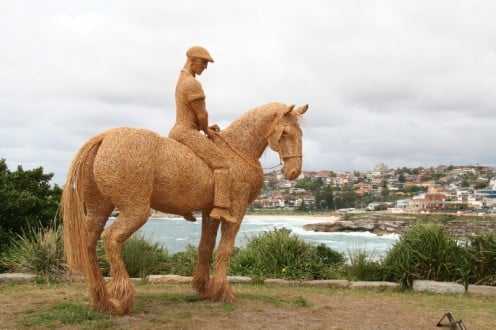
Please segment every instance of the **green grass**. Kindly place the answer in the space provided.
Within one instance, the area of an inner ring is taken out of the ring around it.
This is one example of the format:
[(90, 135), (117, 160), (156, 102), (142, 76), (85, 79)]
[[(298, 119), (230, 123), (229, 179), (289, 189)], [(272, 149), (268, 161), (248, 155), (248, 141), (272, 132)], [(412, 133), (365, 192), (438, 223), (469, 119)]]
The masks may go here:
[[(256, 319), (260, 328), (269, 328), (274, 316), (282, 320), (295, 318), (300, 322), (316, 322), (316, 320), (330, 320), (329, 312), (341, 308), (339, 314), (331, 317), (334, 322), (341, 320), (346, 313), (352, 318), (361, 316), (353, 313), (354, 305), (373, 306), (377, 303), (387, 307), (391, 312), (382, 310), (383, 316), (386, 320), (395, 313), (408, 311), (404, 318), (414, 318), (427, 312), (431, 314), (430, 319), (436, 323), (444, 312), (452, 311), (455, 317), (463, 318), (467, 326), (476, 329), (490, 329), (496, 322), (494, 298), (474, 295), (442, 295), (429, 293), (397, 292), (387, 289), (355, 290), (343, 288), (328, 288), (305, 286), (292, 287), (243, 284), (234, 284), (233, 288), (240, 301), (235, 304), (222, 303), (200, 299), (189, 285), (171, 285), (137, 284), (136, 289), (136, 303), (130, 316), (118, 317), (95, 312), (90, 309), (87, 301), (85, 284), (34, 284), (8, 285), (0, 283), (0, 328), (18, 329), (31, 328), (121, 329), (128, 328), (154, 329), (173, 328), (201, 328), (208, 324), (230, 320), (229, 326), (248, 326)], [(244, 322), (240, 325), (238, 317), (244, 317)], [(410, 323), (400, 324), (406, 329)], [(362, 326), (371, 326), (363, 320)]]
[(48, 328), (63, 325), (77, 325), (94, 328), (103, 329), (115, 325), (113, 320), (109, 319), (108, 315), (100, 313), (94, 311), (87, 305), (76, 302), (58, 302), (44, 307), (38, 310), (29, 311), (25, 313), (26, 325), (30, 327), (44, 327)]

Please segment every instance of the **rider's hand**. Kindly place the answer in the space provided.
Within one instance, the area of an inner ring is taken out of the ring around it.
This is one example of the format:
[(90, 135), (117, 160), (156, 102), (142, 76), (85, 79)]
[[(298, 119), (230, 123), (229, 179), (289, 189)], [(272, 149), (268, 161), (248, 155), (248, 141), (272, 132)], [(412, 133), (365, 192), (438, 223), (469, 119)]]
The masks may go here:
[(214, 132), (218, 132), (220, 131), (220, 127), (216, 124), (209, 126), (209, 129), (213, 130)]
[(217, 134), (217, 132), (213, 129), (209, 127), (206, 132), (205, 132), (208, 138), (213, 141)]

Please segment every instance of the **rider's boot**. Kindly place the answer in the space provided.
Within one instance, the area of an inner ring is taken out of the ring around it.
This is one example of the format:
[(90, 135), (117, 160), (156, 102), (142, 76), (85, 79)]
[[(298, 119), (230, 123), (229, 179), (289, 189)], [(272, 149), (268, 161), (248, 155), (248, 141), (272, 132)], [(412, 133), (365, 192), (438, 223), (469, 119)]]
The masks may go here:
[(216, 169), (213, 174), (214, 176), (214, 207), (209, 216), (214, 219), (235, 223), (239, 221), (231, 214), (231, 185), (232, 181), (229, 169)]

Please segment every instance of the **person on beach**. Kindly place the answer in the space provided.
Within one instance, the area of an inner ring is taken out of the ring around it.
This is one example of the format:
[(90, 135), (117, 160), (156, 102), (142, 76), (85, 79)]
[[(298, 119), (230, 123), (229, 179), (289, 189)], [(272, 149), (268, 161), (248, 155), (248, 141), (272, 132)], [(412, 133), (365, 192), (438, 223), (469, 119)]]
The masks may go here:
[[(214, 180), (214, 207), (210, 214), (210, 218), (230, 222), (237, 222), (236, 218), (232, 216), (231, 201), (231, 192), (232, 178), (228, 162), (214, 142), (220, 129), (218, 125), (209, 126), (205, 100), (205, 96), (201, 83), (194, 78), (199, 75), (207, 68), (209, 62), (213, 63), (214, 61), (206, 49), (195, 45), (186, 51), (187, 60), (180, 74), (176, 87), (175, 95), (176, 101), (176, 121), (170, 132), (169, 137), (189, 147), (213, 170)], [(191, 221), (196, 220), (192, 214), (185, 214), (185, 219)], [(205, 132), (203, 136), (200, 131)]]

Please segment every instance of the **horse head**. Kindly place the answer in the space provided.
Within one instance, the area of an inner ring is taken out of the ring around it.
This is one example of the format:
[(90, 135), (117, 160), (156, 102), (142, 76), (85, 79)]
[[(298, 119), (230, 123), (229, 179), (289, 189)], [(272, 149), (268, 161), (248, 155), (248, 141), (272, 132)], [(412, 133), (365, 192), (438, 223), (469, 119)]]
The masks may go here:
[(268, 137), (268, 143), (271, 149), (277, 152), (283, 162), (283, 172), (286, 179), (293, 180), (297, 178), (301, 173), (302, 159), (302, 132), (298, 121), (299, 117), (307, 111), (309, 105), (304, 105), (296, 109), (294, 105), (292, 105), (287, 107), (273, 124), (271, 132)]

